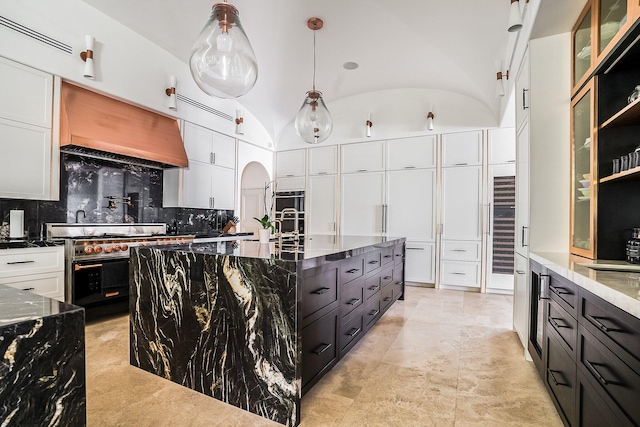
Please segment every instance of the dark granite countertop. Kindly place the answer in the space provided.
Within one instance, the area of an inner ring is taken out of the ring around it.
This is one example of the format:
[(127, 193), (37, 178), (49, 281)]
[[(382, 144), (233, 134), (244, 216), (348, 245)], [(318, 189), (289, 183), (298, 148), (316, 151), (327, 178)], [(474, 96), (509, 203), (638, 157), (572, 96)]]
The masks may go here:
[(2, 285), (0, 285), (0, 329), (5, 326), (18, 324), (27, 321), (36, 320), (46, 317), (84, 310), (80, 307), (65, 303), (26, 291)]
[(10, 249), (31, 248), (44, 247), (59, 246), (64, 245), (64, 240), (54, 240), (50, 241), (41, 239), (23, 240), (22, 239), (18, 240), (10, 239), (11, 240), (0, 239), (0, 249)]

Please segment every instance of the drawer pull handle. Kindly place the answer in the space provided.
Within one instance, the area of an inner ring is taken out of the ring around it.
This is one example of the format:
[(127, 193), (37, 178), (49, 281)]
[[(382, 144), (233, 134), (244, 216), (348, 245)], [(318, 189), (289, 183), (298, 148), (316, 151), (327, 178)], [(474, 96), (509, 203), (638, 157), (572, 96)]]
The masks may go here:
[(32, 260), (24, 260), (22, 261), (15, 261), (5, 263), (8, 265), (24, 264), (33, 263), (36, 261)]
[(323, 287), (311, 292), (313, 294), (317, 295), (321, 295), (329, 291), (330, 289), (331, 288)]
[(549, 374), (552, 380), (556, 386), (560, 385), (564, 386), (568, 386), (568, 384), (562, 383), (557, 380), (554, 374), (554, 372), (558, 372), (550, 369), (546, 369)]
[(389, 255), (385, 255), (384, 258), (390, 258), (393, 256)]
[(595, 363), (593, 363), (585, 359), (585, 364), (590, 372), (598, 379), (598, 381), (604, 385), (608, 385), (611, 383), (603, 377), (596, 368), (595, 365), (599, 365)]
[(376, 264), (380, 261), (375, 260), (373, 261), (368, 262), (368, 264), (373, 264), (371, 265)]
[(113, 297), (119, 295), (120, 293), (119, 291), (115, 291), (115, 292), (106, 293), (104, 296), (108, 298), (111, 297)]
[(391, 297), (387, 297), (382, 301), (387, 302), (389, 301), (393, 298)]
[[(549, 317), (549, 321), (556, 329), (561, 328), (570, 328), (570, 326), (566, 325), (561, 325), (556, 321), (559, 320), (564, 320), (561, 318), (557, 318)], [(563, 322), (564, 324), (564, 321)]]
[(599, 319), (603, 319), (602, 317), (592, 316), (588, 314), (585, 314), (585, 317), (590, 321), (597, 327), (605, 332), (621, 332), (625, 331), (623, 329), (615, 328), (608, 327), (602, 323)]
[(565, 288), (561, 287), (556, 287), (549, 285), (549, 289), (557, 295), (559, 296), (564, 295), (568, 295), (573, 294)]
[(351, 300), (346, 304), (353, 306), (357, 304), (362, 300), (358, 298), (355, 298)]
[(380, 310), (378, 309), (374, 309), (376, 310), (372, 310), (369, 314), (369, 315), (374, 317), (378, 315), (380, 312)]
[(361, 332), (361, 328), (353, 328), (346, 334), (349, 335), (351, 337), (355, 337), (357, 335)]
[(312, 353), (319, 355), (327, 350), (333, 345), (329, 344), (331, 343), (327, 344), (324, 343), (319, 346), (316, 349), (312, 350)]
[(367, 172), (367, 169), (358, 169), (357, 172), (361, 173), (363, 172)]
[(102, 264), (96, 264), (84, 265), (80, 265), (76, 264), (75, 266), (74, 264), (74, 271), (78, 271), (86, 269), (97, 268), (99, 268), (103, 266)]
[(466, 275), (466, 273), (454, 272), (450, 273), (454, 275)]
[(34, 287), (30, 287), (28, 288), (24, 288), (21, 290), (26, 291), (32, 291), (36, 289)]
[(379, 289), (381, 287), (378, 285), (374, 285), (370, 287), (369, 286), (369, 290), (370, 290), (374, 291)]
[[(406, 250), (420, 250), (424, 251), (425, 249), (426, 248), (414, 247), (406, 247)], [(397, 256), (401, 256), (399, 253)]]
[(351, 274), (358, 273), (356, 272), (360, 271), (359, 269), (355, 268), (353, 269), (347, 270), (346, 273)]
[(402, 283), (402, 281), (399, 281), (395, 282), (395, 285), (401, 285)]
[(522, 275), (526, 274), (524, 271), (520, 270), (516, 270), (516, 272), (518, 275)]
[[(404, 254), (400, 253), (395, 255), (396, 257), (400, 257)], [(421, 249), (424, 250), (424, 248)], [(409, 249), (408, 247), (407, 249)], [(417, 247), (416, 249), (418, 249)]]
[(453, 249), (452, 252), (467, 252), (467, 250), (461, 249)]
[(384, 279), (382, 280), (389, 280), (393, 278), (390, 276), (386, 276), (382, 278)]

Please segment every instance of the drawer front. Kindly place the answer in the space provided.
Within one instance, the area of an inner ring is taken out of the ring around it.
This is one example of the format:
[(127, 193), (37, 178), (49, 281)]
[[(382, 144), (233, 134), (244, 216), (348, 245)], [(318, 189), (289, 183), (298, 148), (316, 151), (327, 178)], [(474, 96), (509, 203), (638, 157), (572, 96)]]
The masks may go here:
[(400, 264), (403, 262), (404, 256), (404, 246), (403, 244), (399, 244), (395, 246), (394, 251), (394, 264)]
[(393, 273), (394, 271), (392, 267), (390, 267), (382, 272), (380, 275), (381, 277), (381, 284), (382, 288), (384, 288), (392, 283), (394, 278)]
[(363, 276), (364, 274), (364, 256), (356, 256), (358, 257), (346, 258), (340, 262), (340, 284), (344, 284)]
[(442, 243), (442, 259), (470, 261), (480, 261), (480, 249), (481, 247), (480, 242), (466, 242), (444, 241)]
[(611, 351), (581, 325), (579, 329), (578, 366), (583, 372), (594, 384), (598, 384), (600, 389), (605, 391), (627, 416), (636, 423), (640, 423), (640, 385), (640, 376), (624, 363)]
[(594, 385), (579, 369), (577, 373), (576, 414), (576, 423), (573, 425), (584, 427), (632, 427), (633, 425), (615, 404), (608, 395), (599, 393)]
[(382, 313), (381, 306), (381, 302), (379, 298), (373, 298), (372, 300), (367, 302), (364, 311), (364, 317), (365, 329), (369, 329), (380, 317)]
[(393, 292), (394, 288), (393, 286), (389, 286), (383, 289), (380, 297), (381, 309), (383, 312), (385, 311), (390, 307), (394, 300), (393, 297)]
[(392, 247), (386, 247), (381, 249), (382, 255), (382, 264), (383, 266), (388, 264), (394, 262), (395, 247), (391, 246)]
[(480, 287), (480, 263), (468, 262), (447, 261), (443, 261), (441, 265), (441, 283), (447, 285), (473, 287)]
[(329, 267), (325, 266), (317, 268), (304, 272), (301, 285), (302, 301), (302, 308), (301, 315), (303, 320), (306, 320), (333, 304), (337, 306), (338, 296), (338, 263), (330, 263)]
[(548, 271), (549, 279), (549, 296), (557, 302), (570, 314), (577, 319), (578, 293), (577, 285), (552, 271)]
[(393, 296), (394, 300), (396, 300), (402, 296), (404, 292), (404, 284), (402, 280), (402, 276), (400, 275), (396, 276), (396, 274), (397, 270), (394, 270), (393, 291)]
[(337, 344), (338, 310), (334, 310), (325, 316), (312, 323), (302, 330), (302, 383), (303, 387), (316, 377), (322, 370), (337, 359), (338, 355)]
[(640, 372), (640, 320), (585, 290), (580, 289), (580, 312), (579, 323), (583, 326), (614, 352), (639, 374)]
[(364, 324), (363, 309), (355, 312), (353, 316), (343, 321), (340, 331), (340, 346), (342, 354), (346, 353), (347, 348), (351, 344), (356, 342), (364, 333)]
[(349, 285), (342, 290), (340, 298), (340, 309), (341, 317), (345, 317), (363, 305), (365, 300), (364, 291), (364, 287), (365, 281), (363, 280), (354, 282), (350, 282)]
[(547, 327), (552, 328), (557, 334), (566, 351), (575, 359), (575, 353), (577, 338), (577, 321), (553, 299), (549, 299), (548, 304)]
[(366, 278), (364, 291), (365, 293), (365, 298), (367, 301), (373, 296), (378, 294), (382, 287), (381, 284), (381, 276), (379, 273), (378, 275), (374, 275), (370, 277)]
[(547, 362), (547, 368), (545, 376), (545, 380), (552, 394), (556, 401), (559, 411), (565, 419), (569, 421), (569, 425), (572, 425), (575, 415), (575, 402), (576, 370), (575, 359), (566, 352), (554, 332), (547, 334), (546, 342)]
[(64, 271), (64, 247), (56, 247), (54, 248), (3, 249), (0, 253), (0, 278), (45, 273), (49, 273), (55, 271)]
[(382, 253), (379, 249), (374, 251), (365, 253), (365, 274), (367, 274), (381, 268), (382, 264)]
[(64, 302), (64, 272), (53, 272), (53, 273), (12, 277), (4, 278), (0, 278), (0, 285), (4, 285), (18, 289), (25, 290), (33, 293), (51, 298)]

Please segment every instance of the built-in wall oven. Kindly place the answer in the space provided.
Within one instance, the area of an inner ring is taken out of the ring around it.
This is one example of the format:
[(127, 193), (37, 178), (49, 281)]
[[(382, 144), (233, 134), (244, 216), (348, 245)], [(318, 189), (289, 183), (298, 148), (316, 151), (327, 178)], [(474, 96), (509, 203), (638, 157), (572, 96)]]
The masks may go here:
[(305, 198), (304, 191), (284, 191), (282, 192), (276, 192), (275, 199), (275, 219), (279, 221), (280, 232), (289, 233), (296, 231), (299, 236), (304, 236)]
[(548, 299), (549, 285), (549, 277), (546, 273), (546, 268), (535, 261), (530, 259), (530, 278), (531, 284), (530, 289), (531, 295), (530, 304), (529, 333), (528, 350), (538, 371), (543, 378), (544, 376), (544, 356), (542, 351), (544, 339), (543, 333), (547, 307), (546, 300)]

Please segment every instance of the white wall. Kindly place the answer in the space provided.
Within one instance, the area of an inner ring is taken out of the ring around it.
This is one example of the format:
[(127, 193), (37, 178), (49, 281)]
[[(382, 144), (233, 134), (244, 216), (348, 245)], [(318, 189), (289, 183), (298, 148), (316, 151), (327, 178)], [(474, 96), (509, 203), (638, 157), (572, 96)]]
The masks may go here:
[[(238, 141), (237, 164), (237, 184), (238, 193), (236, 199), (240, 204), (241, 198), (242, 177), (245, 167), (252, 162), (257, 162), (262, 164), (269, 174), (269, 180), (273, 180), (274, 172), (274, 153), (271, 151), (242, 141)], [(236, 206), (237, 212), (240, 206)]]

